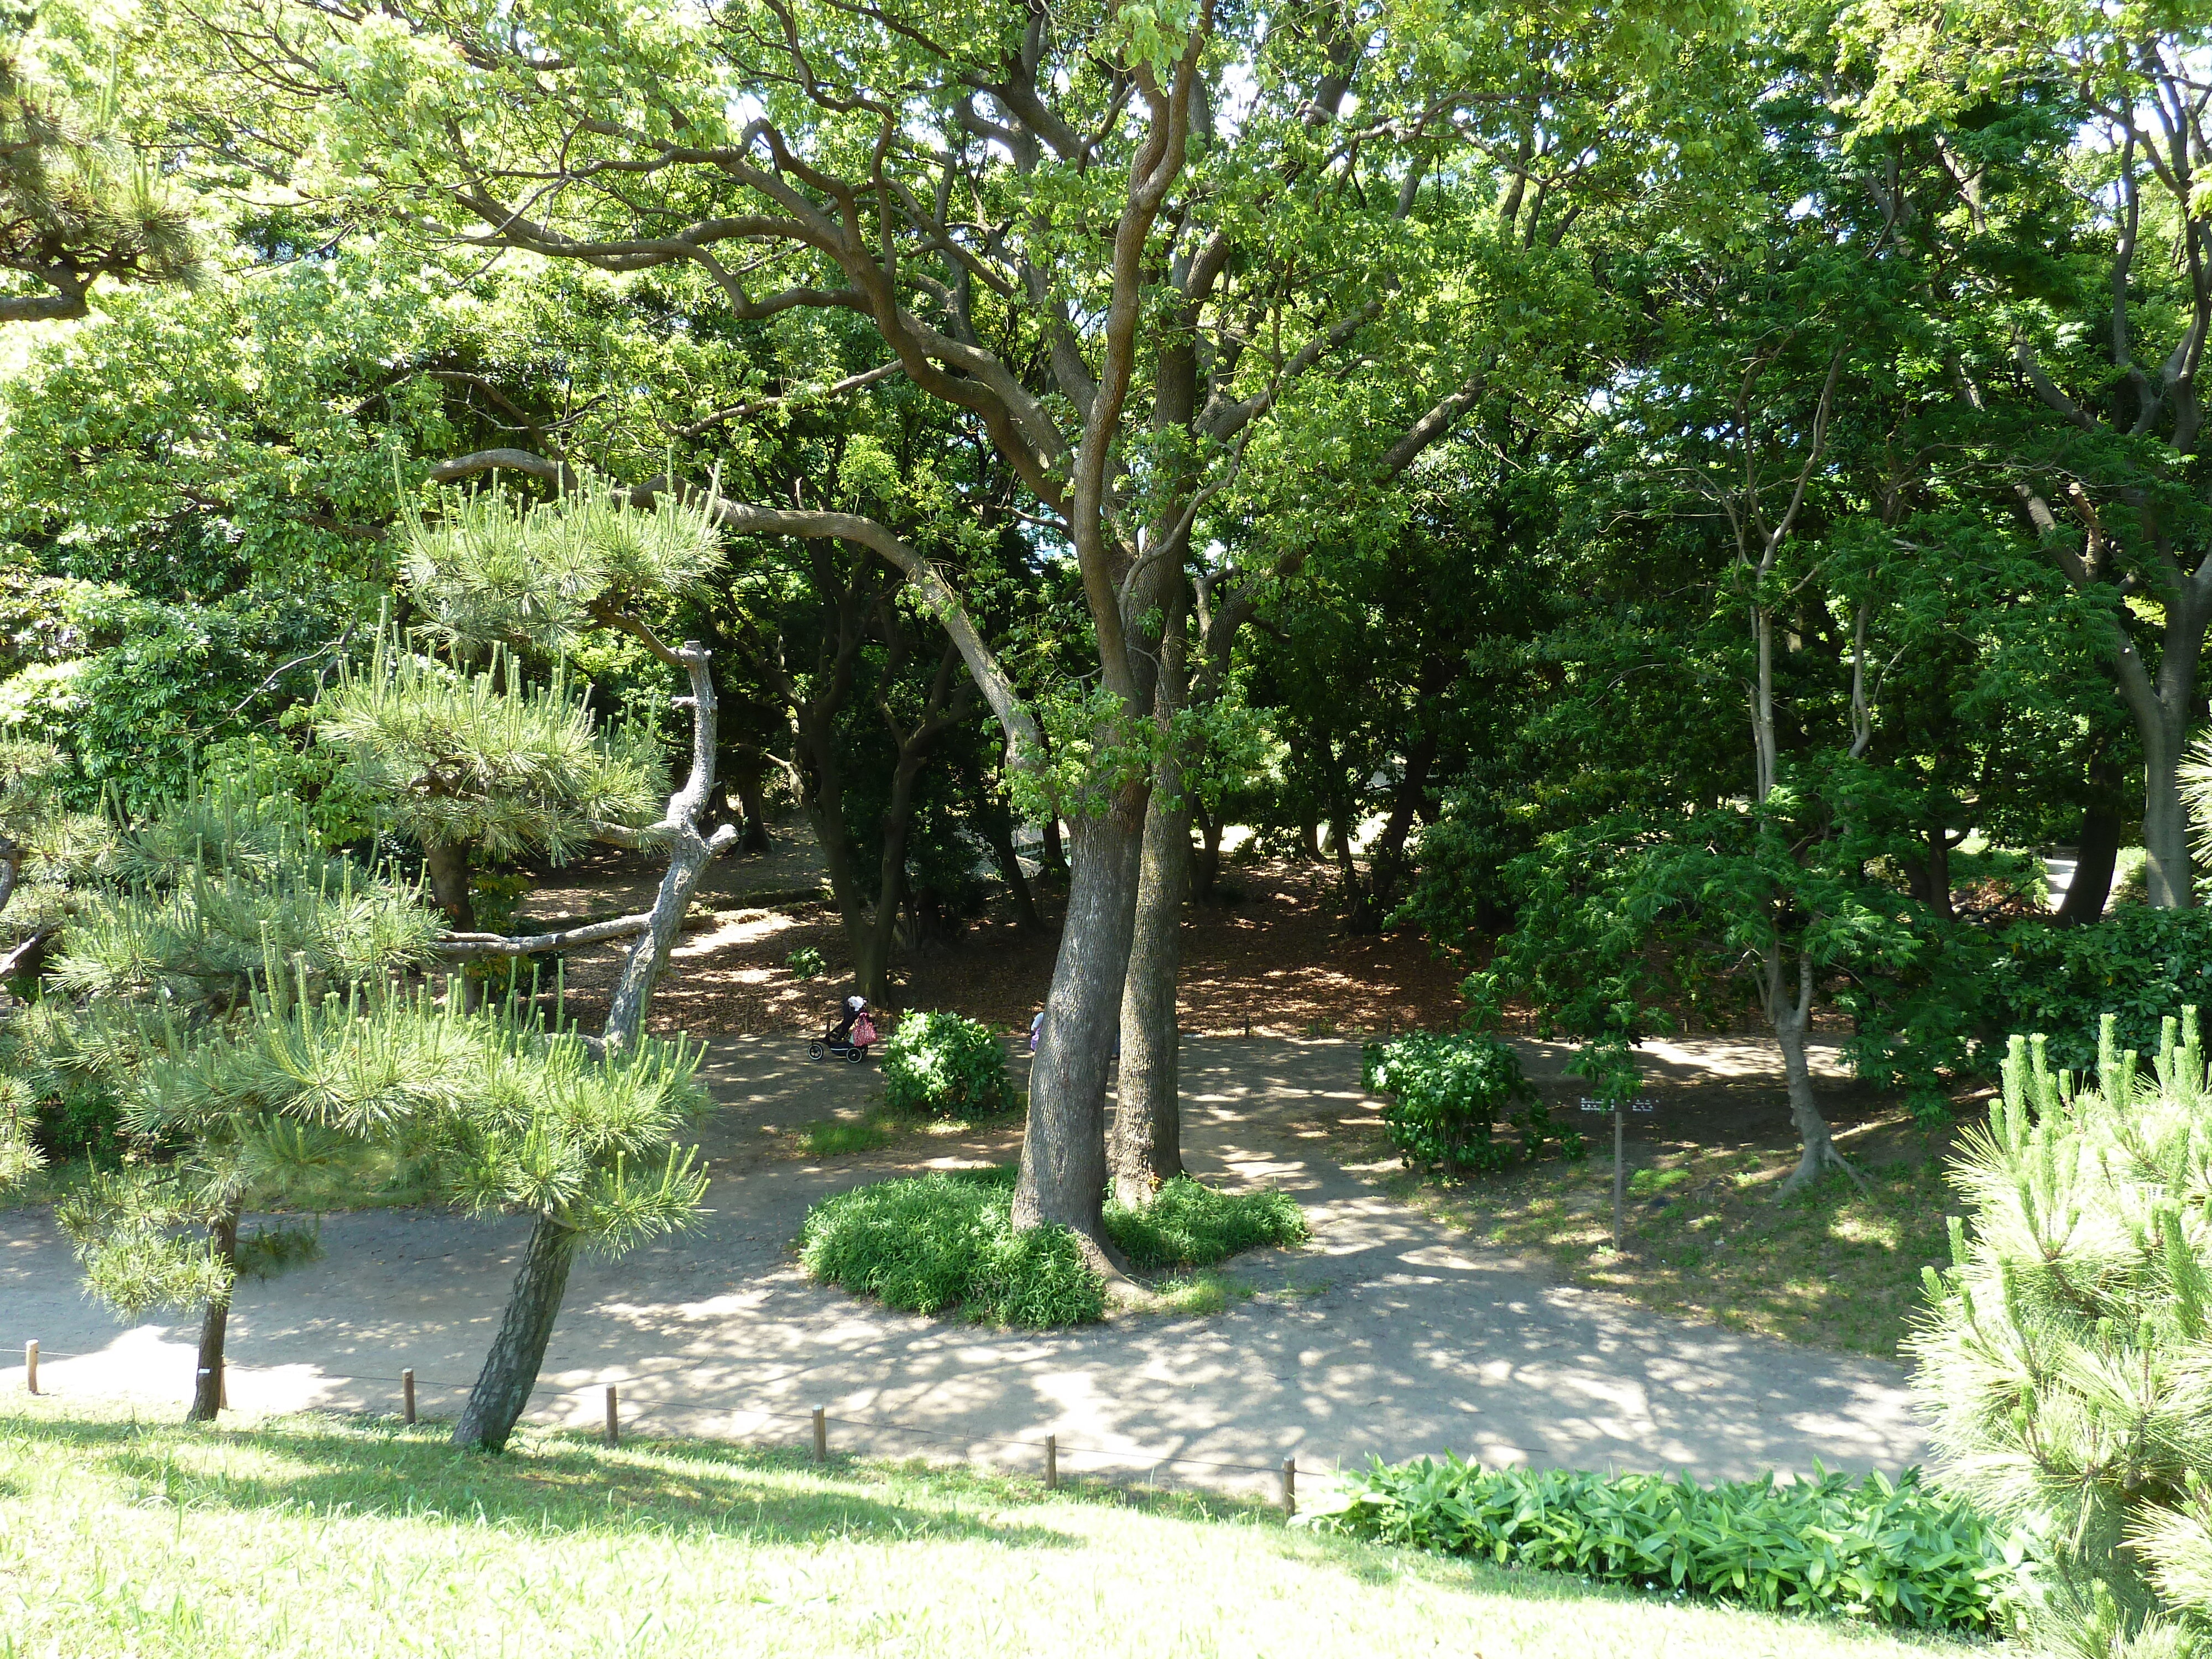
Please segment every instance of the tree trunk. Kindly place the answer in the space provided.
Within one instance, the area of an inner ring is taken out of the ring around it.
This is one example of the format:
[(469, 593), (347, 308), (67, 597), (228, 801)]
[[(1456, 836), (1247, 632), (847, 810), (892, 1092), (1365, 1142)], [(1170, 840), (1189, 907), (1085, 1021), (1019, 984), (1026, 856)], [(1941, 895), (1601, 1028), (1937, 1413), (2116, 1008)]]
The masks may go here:
[(477, 924), (470, 890), (471, 848), (465, 844), (439, 843), (424, 846), (426, 871), (434, 902), (447, 917), (451, 931), (474, 932)]
[[(199, 1340), (193, 1397), (185, 1419), (189, 1423), (214, 1422), (225, 1403), (224, 1374), (228, 1318), (233, 1291), (228, 1284), (210, 1297), (204, 1313)], [(210, 1224), (210, 1232), (216, 1258), (235, 1277), (241, 1206), (234, 1202)]]
[(1071, 872), (1064, 848), (1060, 823), (1056, 814), (1048, 814), (1042, 829), (1041, 866), (1044, 871), (1066, 879)]
[(1103, 815), (1079, 817), (1072, 823), (1074, 850), (1066, 913), (1031, 1078), (1030, 1103), (1012, 1219), (1018, 1229), (1050, 1222), (1069, 1226), (1084, 1242), (1095, 1264), (1118, 1279), (1122, 1267), (1103, 1233), (1102, 1206), (1107, 1176), (1104, 1136), (1109, 1053), (1117, 1026), (1133, 926), (1149, 787), (1140, 783), (1122, 789)]
[(2055, 917), (2059, 926), (2089, 925), (2101, 918), (2109, 897), (2123, 830), (2124, 814), (2118, 799), (2121, 781), (2118, 768), (2100, 754), (2088, 769), (2094, 796), (2084, 810), (2074, 874)]
[(1188, 587), (1179, 580), (1170, 595), (1154, 695), (1154, 720), (1160, 742), (1143, 831), (1139, 879), (1120, 1015), (1121, 1058), (1109, 1161), (1115, 1197), (1132, 1207), (1148, 1204), (1164, 1182), (1184, 1172), (1180, 1154), (1178, 980), (1180, 933), (1189, 877), (1192, 803), (1182, 762), (1172, 740), (1173, 721), (1188, 692)]
[(772, 842), (760, 777), (749, 774), (738, 778), (732, 786), (744, 817), (744, 826), (738, 849), (749, 853), (765, 853), (770, 850)]
[(496, 1452), (504, 1449), (535, 1385), (557, 1316), (579, 1243), (577, 1233), (542, 1213), (534, 1218), (524, 1259), (512, 1285), (499, 1331), (452, 1437), (454, 1446)]
[(1001, 878), (1007, 890), (1018, 927), (1025, 933), (1042, 931), (1043, 924), (1013, 842), (1012, 820), (1003, 810), (986, 805), (978, 807), (974, 817), (978, 830), (992, 854)]
[[(708, 861), (736, 840), (735, 826), (722, 825), (709, 840), (697, 826), (712, 795), (715, 773), (717, 705), (707, 652), (695, 641), (686, 641), (679, 652), (665, 653), (688, 672), (694, 720), (692, 769), (653, 831), (656, 843), (668, 848), (669, 865), (657, 893), (648, 928), (633, 941), (613, 991), (602, 1041), (608, 1051), (635, 1044), (642, 1034), (653, 991), (681, 929), (684, 912)], [(503, 1448), (534, 1387), (580, 1237), (552, 1213), (536, 1214), (523, 1263), (510, 1290), (500, 1330), (454, 1431), (453, 1444), (495, 1451)]]
[(1324, 861), (1318, 819), (1308, 817), (1301, 824), (1299, 844), (1299, 849), (1305, 860), (1316, 863)]
[(1946, 920), (1954, 919), (1949, 862), (1951, 845), (1947, 830), (1940, 823), (1926, 832), (1927, 859), (1925, 871), (1926, 900), (1936, 915)]
[(1109, 1160), (1115, 1198), (1133, 1207), (1148, 1203), (1163, 1182), (1184, 1173), (1180, 1151), (1178, 975), (1182, 920), (1190, 861), (1190, 814), (1188, 801), (1170, 810), (1162, 805), (1181, 791), (1180, 769), (1170, 757), (1163, 757), (1146, 815), (1133, 936), (1120, 1013), (1121, 1057)]
[(2179, 774), (2185, 743), (2185, 719), (2162, 718), (2157, 722), (2155, 739), (2148, 728), (2145, 730), (2146, 772), (2143, 821), (2147, 894), (2151, 906), (2161, 908), (2186, 908), (2194, 904), (2193, 874), (2190, 846), (2191, 817), (2181, 793)]
[(1194, 817), (1200, 831), (1201, 843), (1194, 854), (1191, 880), (1191, 896), (1200, 900), (1212, 896), (1218, 882), (1224, 824), (1221, 816), (1208, 812), (1202, 803), (1193, 802)]
[(1762, 1000), (1784, 1060), (1788, 1101), (1802, 1147), (1800, 1161), (1781, 1190), (1787, 1195), (1832, 1169), (1842, 1169), (1856, 1181), (1861, 1178), (1836, 1148), (1813, 1091), (1806, 1046), (1813, 988), (1812, 965), (1801, 957), (1797, 963), (1797, 994), (1793, 1001), (1786, 990), (1778, 944), (1765, 967)]

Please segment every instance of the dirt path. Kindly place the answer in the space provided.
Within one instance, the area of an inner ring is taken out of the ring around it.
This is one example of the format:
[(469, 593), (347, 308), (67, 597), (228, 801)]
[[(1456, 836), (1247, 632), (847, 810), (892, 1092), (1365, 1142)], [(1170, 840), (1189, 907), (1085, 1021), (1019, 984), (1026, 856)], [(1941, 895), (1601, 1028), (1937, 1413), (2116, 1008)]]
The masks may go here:
[[(731, 1038), (711, 1043), (708, 1072), (722, 1106), (708, 1127), (713, 1212), (692, 1236), (575, 1273), (532, 1414), (540, 1421), (596, 1424), (605, 1380), (620, 1379), (626, 1418), (645, 1430), (802, 1443), (810, 1407), (827, 1406), (839, 1449), (950, 1455), (1035, 1468), (1042, 1435), (1059, 1434), (1064, 1469), (1136, 1475), (1169, 1458), (1245, 1468), (1161, 1467), (1159, 1478), (1182, 1484), (1258, 1488), (1286, 1454), (1306, 1469), (1374, 1454), (1393, 1460), (1452, 1449), (1490, 1462), (1684, 1470), (1709, 1480), (1810, 1466), (1897, 1468), (1924, 1455), (1897, 1369), (1654, 1316), (1610, 1297), (1575, 1291), (1393, 1203), (1324, 1154), (1328, 1124), (1372, 1115), (1358, 1087), (1357, 1046), (1341, 1041), (1187, 1040), (1188, 1161), (1209, 1179), (1285, 1187), (1306, 1204), (1316, 1233), (1310, 1247), (1241, 1258), (1237, 1274), (1261, 1293), (1215, 1317), (1135, 1316), (1060, 1334), (1013, 1333), (898, 1315), (805, 1282), (786, 1248), (813, 1199), (924, 1162), (973, 1163), (1012, 1156), (1012, 1135), (958, 1139), (822, 1164), (764, 1158), (773, 1128), (865, 1110), (878, 1086), (874, 1069), (809, 1065), (783, 1040)], [(240, 1409), (396, 1409), (399, 1368), (416, 1370), (426, 1414), (454, 1412), (494, 1328), (524, 1227), (414, 1211), (331, 1217), (325, 1261), (241, 1292), (234, 1318), (232, 1397)], [(65, 1247), (44, 1212), (0, 1212), (0, 1353), (41, 1340), (45, 1388), (57, 1395), (136, 1394), (171, 1410), (187, 1393), (194, 1328), (183, 1322), (121, 1328), (82, 1297)], [(1721, 1043), (1713, 1054), (1654, 1058), (1749, 1072), (1762, 1063), (1755, 1047)], [(0, 1393), (22, 1385), (21, 1366), (0, 1373)], [(1557, 1060), (1530, 1048), (1534, 1072)]]

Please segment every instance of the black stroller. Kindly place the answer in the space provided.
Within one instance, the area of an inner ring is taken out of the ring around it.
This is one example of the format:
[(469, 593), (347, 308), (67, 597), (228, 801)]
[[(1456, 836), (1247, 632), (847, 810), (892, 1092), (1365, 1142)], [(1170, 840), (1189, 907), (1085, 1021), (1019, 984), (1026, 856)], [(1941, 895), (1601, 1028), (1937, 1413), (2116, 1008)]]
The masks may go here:
[(877, 1041), (877, 1033), (869, 1015), (866, 998), (855, 995), (844, 999), (837, 1016), (820, 1036), (810, 1042), (808, 1052), (810, 1060), (820, 1060), (827, 1056), (858, 1064), (866, 1059), (868, 1048)]

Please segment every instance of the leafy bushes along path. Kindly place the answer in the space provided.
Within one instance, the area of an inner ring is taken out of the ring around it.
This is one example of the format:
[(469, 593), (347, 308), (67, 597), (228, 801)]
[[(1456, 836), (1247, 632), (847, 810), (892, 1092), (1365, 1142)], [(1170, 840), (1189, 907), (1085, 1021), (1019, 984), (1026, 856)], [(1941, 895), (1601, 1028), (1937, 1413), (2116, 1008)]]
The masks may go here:
[[(941, 1173), (870, 1184), (821, 1201), (809, 1209), (799, 1243), (809, 1275), (906, 1310), (932, 1315), (957, 1306), (988, 1322), (1044, 1328), (1095, 1321), (1104, 1313), (1104, 1282), (1085, 1264), (1073, 1236), (1062, 1227), (1043, 1226), (1017, 1234), (1010, 1223), (1015, 1170), (1004, 1168)], [(1308, 1229), (1296, 1203), (1279, 1193), (1224, 1194), (1184, 1176), (1165, 1184), (1152, 1206), (1139, 1211), (1109, 1203), (1105, 1212), (1108, 1234), (1138, 1272), (1208, 1266), (1248, 1249), (1303, 1242)]]
[(1568, 1158), (1581, 1158), (1586, 1148), (1579, 1133), (1554, 1129), (1547, 1109), (1522, 1075), (1515, 1052), (1500, 1039), (1485, 1035), (1416, 1032), (1385, 1044), (1370, 1042), (1362, 1047), (1364, 1087), (1389, 1097), (1383, 1115), (1389, 1135), (1407, 1167), (1425, 1170), (1494, 1172), (1511, 1161), (1512, 1151), (1501, 1137), (1508, 1130), (1518, 1135), (1521, 1155), (1534, 1160), (1553, 1139)]
[(1705, 1486), (1662, 1475), (1603, 1476), (1582, 1471), (1487, 1470), (1449, 1456), (1344, 1476), (1335, 1497), (1309, 1513), (1309, 1526), (1510, 1566), (1565, 1572), (1602, 1582), (1702, 1595), (1765, 1610), (1829, 1613), (1912, 1627), (2002, 1632), (2025, 1601), (2022, 1553), (1963, 1501), (1928, 1489), (1912, 1470), (1894, 1485), (1876, 1474), (1855, 1481), (1838, 1473), (1784, 1484), (1767, 1480)]

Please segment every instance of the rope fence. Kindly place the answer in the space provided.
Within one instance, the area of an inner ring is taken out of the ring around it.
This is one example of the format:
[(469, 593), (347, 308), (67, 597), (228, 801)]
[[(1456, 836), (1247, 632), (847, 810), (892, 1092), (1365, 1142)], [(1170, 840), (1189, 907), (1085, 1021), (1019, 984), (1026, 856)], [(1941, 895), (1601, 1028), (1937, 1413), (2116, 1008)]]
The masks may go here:
[[(617, 1446), (625, 1426), (632, 1429), (656, 1411), (673, 1407), (714, 1411), (769, 1422), (804, 1423), (811, 1426), (813, 1462), (825, 1464), (830, 1455), (829, 1431), (834, 1425), (870, 1433), (905, 1435), (973, 1453), (984, 1449), (1035, 1452), (1041, 1456), (1047, 1490), (1058, 1490), (1062, 1455), (1097, 1461), (1094, 1470), (1115, 1468), (1140, 1469), (1149, 1475), (1165, 1468), (1184, 1468), (1277, 1477), (1279, 1504), (1286, 1515), (1295, 1514), (1297, 1468), (1294, 1455), (1271, 1465), (1170, 1455), (1152, 1457), (1106, 1449), (1066, 1445), (1049, 1432), (1038, 1439), (965, 1436), (884, 1418), (856, 1419), (830, 1416), (821, 1405), (803, 1413), (692, 1396), (666, 1396), (640, 1407), (634, 1400), (625, 1402), (621, 1389), (653, 1382), (667, 1372), (645, 1372), (572, 1386), (539, 1381), (529, 1391), (532, 1396), (582, 1397), (604, 1389), (604, 1443)], [(402, 1421), (416, 1423), (418, 1390), (467, 1394), (475, 1383), (421, 1377), (410, 1367), (395, 1375), (315, 1372), (319, 1381), (358, 1384), (382, 1383), (399, 1389)], [(91, 1359), (98, 1355), (45, 1351), (33, 1340), (25, 1345), (26, 1392), (39, 1395), (40, 1360)], [(227, 1375), (221, 1386), (222, 1404), (228, 1407)], [(622, 1413), (626, 1402), (632, 1413), (626, 1425)], [(1523, 1448), (1499, 1446), (1501, 1449), (1527, 1453)]]

